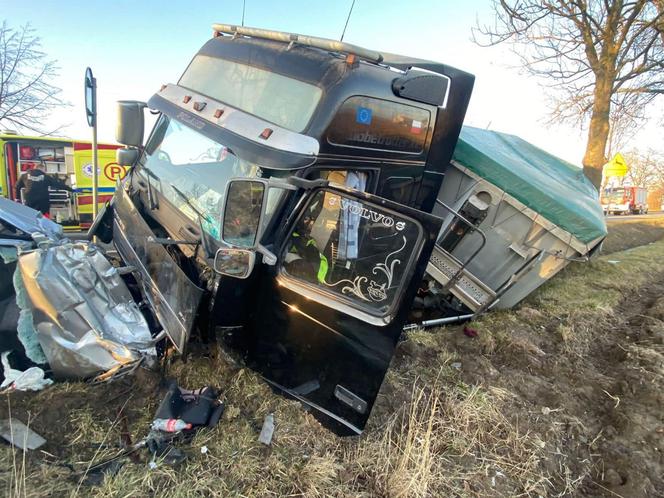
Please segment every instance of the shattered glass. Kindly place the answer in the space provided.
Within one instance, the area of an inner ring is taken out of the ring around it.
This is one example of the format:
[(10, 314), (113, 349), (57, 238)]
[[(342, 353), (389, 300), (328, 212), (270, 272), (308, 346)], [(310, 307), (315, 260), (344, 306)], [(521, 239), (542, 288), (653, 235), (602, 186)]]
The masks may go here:
[(47, 359), (40, 345), (35, 328), (33, 324), (33, 317), (29, 301), (19, 269), (17, 268), (13, 276), (13, 282), (16, 295), (16, 303), (20, 311), (17, 324), (18, 337), (24, 348), (27, 357), (32, 361), (38, 364), (47, 364)]

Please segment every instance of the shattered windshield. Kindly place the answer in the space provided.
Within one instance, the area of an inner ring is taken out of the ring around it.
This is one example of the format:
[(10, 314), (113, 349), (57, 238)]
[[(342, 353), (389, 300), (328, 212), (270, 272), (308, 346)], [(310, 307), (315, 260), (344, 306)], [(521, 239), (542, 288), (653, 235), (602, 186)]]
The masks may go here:
[(224, 205), (224, 196), (228, 180), (234, 177), (253, 177), (260, 176), (260, 169), (257, 165), (239, 158), (231, 149), (219, 142), (212, 140), (175, 120), (162, 115), (146, 147), (142, 165), (142, 172), (154, 188), (159, 191), (174, 205), (188, 217), (197, 223), (199, 219), (204, 230), (214, 238), (220, 240), (221, 215)]

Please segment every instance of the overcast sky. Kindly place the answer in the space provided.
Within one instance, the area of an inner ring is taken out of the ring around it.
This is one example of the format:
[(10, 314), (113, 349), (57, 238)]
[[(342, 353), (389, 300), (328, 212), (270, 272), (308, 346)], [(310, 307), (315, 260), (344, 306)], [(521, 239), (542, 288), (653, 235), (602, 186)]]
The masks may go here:
[[(56, 82), (73, 107), (52, 116), (52, 124), (66, 124), (65, 133), (74, 138), (90, 138), (83, 108), (83, 79), (86, 66), (92, 67), (98, 83), (99, 119), (99, 141), (113, 141), (115, 123), (114, 102), (121, 99), (147, 100), (163, 83), (176, 82), (194, 54), (211, 35), (212, 22), (241, 23), (243, 0), (169, 2), (149, 0), (117, 1), (102, 0), (75, 1), (0, 0), (0, 17), (14, 27), (29, 23), (38, 31), (45, 52), (59, 63), (60, 76)], [(440, 61), (475, 74), (476, 84), (466, 119), (466, 124), (515, 134), (575, 164), (580, 166), (587, 132), (567, 126), (546, 127), (547, 101), (538, 83), (512, 66), (517, 63), (507, 47), (481, 48), (471, 42), (471, 29), (477, 21), (490, 22), (493, 18), (489, 0), (411, 0), (407, 1), (357, 0), (343, 41), (378, 50)], [(352, 1), (308, 0), (246, 0), (245, 25), (339, 39)], [(632, 146), (662, 148), (662, 130), (653, 123), (642, 132)]]

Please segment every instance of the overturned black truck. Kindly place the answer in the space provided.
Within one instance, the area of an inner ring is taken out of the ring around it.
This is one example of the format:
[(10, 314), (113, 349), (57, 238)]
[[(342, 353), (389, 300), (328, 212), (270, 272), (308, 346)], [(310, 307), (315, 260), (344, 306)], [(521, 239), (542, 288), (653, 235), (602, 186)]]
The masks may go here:
[[(601, 209), (581, 177), (572, 207), (541, 186), (510, 193), (510, 179), (502, 183), (452, 159), (475, 81), (473, 75), (439, 63), (376, 52), (333, 40), (241, 27), (214, 24), (214, 36), (196, 54), (177, 84), (164, 85), (148, 102), (119, 101), (116, 139), (127, 147), (118, 151), (118, 163), (132, 168), (108, 206), (95, 221), (88, 235), (115, 248), (105, 251), (122, 277), (141, 293), (136, 299), (152, 326), (153, 342), (143, 341), (138, 349), (147, 354), (164, 334), (176, 350), (183, 352), (192, 334), (221, 343), (276, 388), (314, 408), (321, 420), (343, 434), (358, 434), (364, 428), (405, 324), (413, 321), (414, 309), (431, 324), (471, 317), (494, 306), (513, 305), (570, 261), (587, 257), (604, 237)], [(26, 259), (21, 272), (29, 295), (34, 283), (40, 262)], [(485, 166), (471, 128), (466, 157)], [(143, 142), (145, 108), (158, 115), (155, 126)], [(42, 337), (48, 332), (36, 322), (53, 320), (46, 310), (35, 309), (35, 325)], [(544, 199), (544, 216), (530, 200)], [(452, 171), (454, 186), (445, 178)], [(596, 221), (594, 202), (601, 214)]]

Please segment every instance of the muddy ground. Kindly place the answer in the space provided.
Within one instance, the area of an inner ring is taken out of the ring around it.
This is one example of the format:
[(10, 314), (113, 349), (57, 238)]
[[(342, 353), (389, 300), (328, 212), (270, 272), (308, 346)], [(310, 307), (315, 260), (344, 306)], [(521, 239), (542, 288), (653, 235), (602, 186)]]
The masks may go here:
[[(41, 450), (25, 453), (0, 445), (0, 486), (7, 496), (428, 496), (559, 496), (646, 497), (664, 495), (664, 241), (637, 248), (636, 240), (653, 241), (647, 227), (622, 227), (614, 232), (614, 241), (632, 240), (631, 250), (613, 253), (589, 264), (572, 266), (513, 311), (492, 313), (471, 324), (410, 333), (401, 342), (363, 437), (340, 439), (324, 429), (299, 404), (272, 393), (253, 373), (198, 345), (186, 361), (176, 360), (161, 372), (142, 371), (137, 378), (128, 378), (112, 384), (59, 383), (38, 393), (11, 393), (0, 400), (0, 418), (18, 417), (48, 440)], [(162, 395), (165, 376), (176, 378), (183, 387), (196, 388), (208, 383), (220, 387), (227, 409), (220, 424), (180, 446), (190, 458), (175, 469), (163, 463), (150, 471), (146, 451), (98, 477), (96, 486), (88, 485), (86, 471), (92, 463), (117, 454), (123, 445), (143, 438)], [(267, 448), (256, 441), (265, 414), (274, 412), (277, 423), (273, 445)]]
[[(483, 353), (484, 344), (468, 339), (457, 327), (443, 331), (463, 366), (461, 377), (467, 384), (486, 383), (508, 390), (515, 398), (504, 408), (524, 417), (522, 430), (537, 434), (547, 451), (542, 463), (548, 474), (554, 477), (554, 487), (565, 493), (593, 496), (651, 497), (664, 495), (664, 273), (658, 273), (648, 284), (626, 295), (611, 317), (592, 323), (595, 315), (576, 317), (576, 325), (581, 329), (593, 328), (588, 337), (571, 346), (565, 336), (566, 332), (584, 334), (581, 330), (565, 331), (558, 317), (545, 316), (534, 307), (524, 306), (518, 310), (513, 335), (503, 347), (489, 346), (490, 354)], [(573, 479), (582, 479), (576, 487)]]

